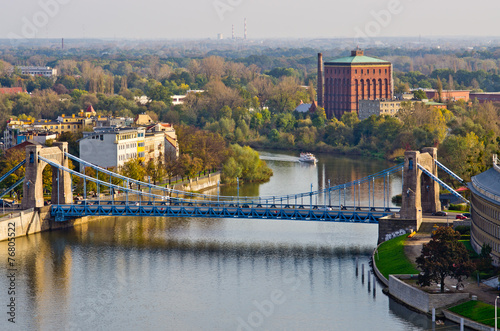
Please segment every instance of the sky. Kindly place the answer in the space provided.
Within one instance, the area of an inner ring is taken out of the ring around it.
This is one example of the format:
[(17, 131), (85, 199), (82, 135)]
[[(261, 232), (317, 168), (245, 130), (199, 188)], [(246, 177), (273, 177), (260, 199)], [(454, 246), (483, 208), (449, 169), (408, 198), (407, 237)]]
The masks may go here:
[(248, 39), (285, 38), (348, 38), (418, 36), (498, 36), (500, 32), (498, 20), (500, 0), (481, 0), (473, 7), (470, 1), (458, 0), (354, 0), (347, 1), (321, 0), (191, 0), (185, 1), (153, 0), (2, 0), (0, 16), (0, 38), (96, 38), (145, 39), (216, 38), (219, 32), (227, 39), (231, 37), (231, 30), (234, 23), (236, 37), (243, 37), (245, 17), (248, 24)]

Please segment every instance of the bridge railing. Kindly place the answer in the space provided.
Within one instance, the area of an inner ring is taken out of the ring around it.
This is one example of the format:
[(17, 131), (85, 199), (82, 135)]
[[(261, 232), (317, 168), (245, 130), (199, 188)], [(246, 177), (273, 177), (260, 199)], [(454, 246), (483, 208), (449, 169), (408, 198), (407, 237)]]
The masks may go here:
[[(71, 159), (97, 171), (122, 180), (129, 185), (132, 184), (152, 190), (155, 190), (163, 193), (167, 196), (174, 197), (181, 197), (205, 200), (212, 200), (217, 199), (223, 201), (233, 201), (237, 200), (250, 202), (255, 200), (257, 197), (249, 196), (232, 196), (214, 195), (182, 191), (164, 187), (129, 178), (111, 171), (92, 164), (68, 153), (64, 154)], [(334, 192), (348, 189), (367, 183), (372, 182), (376, 179), (382, 178), (389, 175), (402, 170), (404, 164), (400, 164), (387, 169), (373, 175), (368, 176), (359, 180), (314, 191), (295, 194), (268, 196), (260, 196), (261, 200), (275, 201), (280, 200), (297, 200), (319, 195), (325, 195)]]

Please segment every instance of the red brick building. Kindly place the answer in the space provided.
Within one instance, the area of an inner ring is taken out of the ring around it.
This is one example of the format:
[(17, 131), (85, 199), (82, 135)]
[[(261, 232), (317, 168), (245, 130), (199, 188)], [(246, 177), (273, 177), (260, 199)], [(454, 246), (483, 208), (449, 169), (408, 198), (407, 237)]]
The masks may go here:
[(494, 102), (500, 102), (500, 92), (484, 92), (480, 93), (470, 93), (470, 100), (474, 101), (476, 98), (479, 103)]
[[(449, 100), (453, 101), (464, 100), (465, 102), (469, 101), (470, 95), (470, 91), (464, 90), (442, 90), (441, 94), (441, 98), (443, 102), (449, 101)], [(437, 90), (425, 90), (428, 99), (430, 100), (439, 98), (439, 94)]]
[[(363, 51), (358, 49), (351, 52), (351, 56), (340, 58), (324, 64), (324, 106), (327, 117), (340, 119), (343, 114), (347, 112), (354, 112), (358, 113), (359, 107), (359, 100), (393, 99), (392, 63), (383, 60), (365, 56)], [(321, 96), (317, 96), (319, 101)]]

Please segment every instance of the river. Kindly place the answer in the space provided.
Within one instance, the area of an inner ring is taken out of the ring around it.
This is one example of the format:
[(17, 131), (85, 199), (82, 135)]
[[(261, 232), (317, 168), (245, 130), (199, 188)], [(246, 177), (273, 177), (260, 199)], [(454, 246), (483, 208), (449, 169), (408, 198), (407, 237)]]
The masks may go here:
[[(8, 277), (0, 277), (0, 300), (3, 310), (0, 319), (0, 330), (274, 330), (432, 330), (429, 318), (411, 311), (396, 303), (381, 292), (381, 284), (368, 286), (369, 257), (377, 243), (377, 225), (287, 221), (275, 220), (132, 218), (110, 218), (66, 230), (38, 234), (16, 239), (15, 324), (8, 322), (7, 307), (10, 296), (6, 293), (11, 283)], [(394, 164), (372, 159), (319, 155), (318, 165), (301, 165), (295, 155), (279, 152), (262, 152), (261, 156), (275, 172), (269, 183), (241, 185), (239, 194), (244, 195), (264, 195), (300, 193), (328, 185), (336, 185), (377, 172)], [(7, 270), (8, 242), (0, 242), (0, 259), (3, 270)], [(391, 180), (391, 191), (400, 193), (401, 179), (395, 175)], [(221, 194), (236, 194), (236, 187), (221, 187)], [(447, 330), (459, 329), (456, 325), (447, 325)], [(360, 274), (364, 264), (365, 275)], [(356, 260), (360, 267), (356, 273)]]

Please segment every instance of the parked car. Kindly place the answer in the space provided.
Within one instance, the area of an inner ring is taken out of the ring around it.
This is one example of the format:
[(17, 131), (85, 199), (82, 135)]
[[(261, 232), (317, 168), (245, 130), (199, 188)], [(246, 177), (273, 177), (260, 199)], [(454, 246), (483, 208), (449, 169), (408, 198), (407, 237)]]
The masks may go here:
[(447, 216), (447, 213), (442, 211), (439, 211), (431, 214), (434, 216)]
[(463, 213), (462, 215), (466, 217), (467, 218), (471, 218), (471, 214), (469, 213)]
[(456, 214), (456, 219), (461, 219), (459, 220), (467, 219), (467, 217), (466, 216), (462, 214), (458, 214), (457, 216)]
[(12, 207), (12, 203), (6, 201), (2, 199), (0, 199), (0, 207), (10, 207), (8, 208)]

